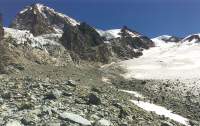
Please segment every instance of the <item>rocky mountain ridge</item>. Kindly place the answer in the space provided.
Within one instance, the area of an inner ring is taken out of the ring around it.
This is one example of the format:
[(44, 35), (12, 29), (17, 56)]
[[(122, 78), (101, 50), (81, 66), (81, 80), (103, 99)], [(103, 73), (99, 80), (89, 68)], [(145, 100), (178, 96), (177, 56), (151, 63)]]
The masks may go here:
[[(41, 38), (40, 42), (35, 43), (35, 39), (29, 39), (32, 42), (28, 42), (28, 43), (32, 43), (41, 45), (45, 43), (49, 45), (49, 41), (53, 41), (42, 37), (47, 36), (57, 36), (56, 40), (53, 38), (54, 43), (64, 47), (66, 51), (70, 53), (70, 55), (74, 61), (79, 62), (80, 60), (93, 61), (93, 62), (108, 63), (114, 61), (127, 59), (137, 57), (142, 55), (142, 49), (147, 49), (154, 46), (153, 42), (149, 38), (138, 33), (132, 30), (127, 27), (124, 27), (118, 31), (120, 33), (116, 33), (121, 37), (115, 37), (115, 36), (111, 39), (102, 34), (96, 29), (84, 22), (80, 23), (72, 18), (70, 17), (55, 11), (55, 10), (41, 4), (33, 4), (35, 5), (28, 6), (20, 12), (17, 15), (10, 27), (14, 29), (21, 30), (25, 30), (33, 34), (32, 38), (36, 37), (36, 39)], [(22, 40), (17, 41), (24, 45), (24, 39), (21, 36)], [(25, 43), (27, 43), (27, 38), (25, 39)], [(46, 51), (50, 49), (45, 48)], [(23, 42), (19, 42), (19, 41), (23, 41)]]
[(29, 30), (35, 36), (51, 33), (62, 33), (63, 28), (68, 25), (71, 26), (75, 26), (79, 24), (80, 23), (70, 17), (55, 11), (54, 9), (48, 7), (41, 4), (34, 4), (30, 6), (28, 6), (20, 12), (17, 15), (15, 19), (12, 23), (10, 27), (13, 28), (21, 30)]

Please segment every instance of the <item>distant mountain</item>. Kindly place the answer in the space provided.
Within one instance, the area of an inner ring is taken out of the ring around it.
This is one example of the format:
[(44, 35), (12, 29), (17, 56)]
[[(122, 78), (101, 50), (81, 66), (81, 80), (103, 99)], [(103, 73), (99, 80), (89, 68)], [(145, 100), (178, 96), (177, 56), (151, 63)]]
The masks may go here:
[[(148, 49), (146, 48), (152, 47), (154, 46), (153, 41), (146, 36), (143, 35), (138, 32), (134, 31), (129, 28), (125, 26), (123, 28), (119, 29), (114, 29), (105, 31), (101, 30), (97, 30), (98, 33), (103, 37), (104, 37), (105, 42), (114, 41), (112, 40), (123, 39), (121, 38), (125, 39), (126, 37), (127, 41), (129, 38), (129, 41), (133, 41), (133, 43), (132, 44), (135, 49), (139, 48), (143, 48)], [(133, 40), (130, 40), (131, 39)]]
[(130, 35), (132, 37), (140, 37), (141, 36), (140, 33), (137, 32), (129, 29), (128, 28), (124, 28), (124, 29), (123, 31), (123, 27), (122, 29), (113, 29), (105, 31), (97, 29), (97, 31), (103, 38), (104, 36), (106, 40), (116, 39), (117, 38), (121, 38), (123, 34), (122, 33), (124, 32), (128, 34), (126, 35)]
[(178, 37), (174, 36), (167, 35), (163, 35), (158, 37), (152, 39), (152, 40), (155, 44), (157, 46), (161, 46), (168, 43), (177, 43), (181, 41), (182, 39)]
[(200, 34), (194, 34), (190, 35), (186, 37), (182, 40), (182, 42), (195, 43), (200, 43)]
[(52, 33), (62, 33), (63, 28), (66, 26), (75, 26), (79, 24), (79, 22), (68, 16), (55, 11), (54, 9), (48, 7), (41, 4), (34, 4), (32, 5), (27, 7), (17, 14), (16, 18), (15, 18), (10, 27), (13, 28), (21, 30), (29, 30), (35, 36)]
[(200, 43), (200, 34), (193, 34), (189, 35), (187, 37), (183, 38), (175, 37), (177, 36), (163, 35), (152, 39), (153, 43), (154, 42), (156, 46), (160, 46), (164, 45), (168, 43), (178, 43), (182, 44), (181, 43), (185, 44)]

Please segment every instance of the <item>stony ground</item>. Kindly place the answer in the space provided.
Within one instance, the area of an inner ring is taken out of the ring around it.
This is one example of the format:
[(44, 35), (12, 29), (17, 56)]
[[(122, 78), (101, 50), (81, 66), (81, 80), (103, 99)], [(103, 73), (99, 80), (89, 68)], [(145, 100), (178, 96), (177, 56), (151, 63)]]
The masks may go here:
[[(17, 73), (13, 73), (9, 75), (0, 75), (0, 125), (13, 126), (80, 126), (84, 125), (103, 126), (180, 126), (180, 125), (166, 118), (158, 116), (156, 114), (147, 112), (141, 109), (129, 102), (130, 99), (136, 99), (134, 96), (121, 92), (111, 83), (106, 83), (102, 81), (102, 77), (109, 74), (105, 71), (102, 71), (89, 65), (75, 66), (70, 64), (65, 67), (58, 67), (37, 65), (33, 66), (26, 66), (25, 70)], [(115, 77), (111, 75), (107, 77)]]
[[(187, 118), (190, 119), (190, 124), (195, 126), (199, 126), (200, 124), (200, 113), (199, 108), (200, 104), (199, 95), (199, 84), (198, 86), (199, 80), (195, 82), (191, 82), (187, 81), (185, 82), (178, 80), (144, 80), (130, 79), (128, 80), (123, 78), (117, 77), (121, 79), (114, 79), (112, 83), (114, 85), (118, 88), (122, 88), (123, 89), (136, 91), (141, 93), (142, 94), (150, 100), (150, 102), (163, 106), (164, 106), (169, 109), (174, 111), (174, 112)], [(110, 68), (109, 72), (107, 69), (108, 73), (116, 75), (116, 68), (118, 68), (117, 73), (125, 74), (123, 73), (127, 71), (122, 71), (120, 67), (115, 65), (116, 66), (109, 66)], [(120, 69), (121, 71), (118, 70)]]

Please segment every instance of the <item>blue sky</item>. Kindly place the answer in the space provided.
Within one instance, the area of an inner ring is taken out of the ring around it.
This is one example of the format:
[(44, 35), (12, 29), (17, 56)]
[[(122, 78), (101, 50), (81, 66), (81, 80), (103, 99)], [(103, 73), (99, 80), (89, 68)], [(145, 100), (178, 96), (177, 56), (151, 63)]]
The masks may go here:
[(8, 26), (17, 13), (22, 10), (24, 6), (29, 5), (36, 2), (42, 3), (53, 8), (58, 11), (66, 14), (76, 19), (81, 21), (85, 21), (89, 24), (98, 28), (105, 29), (119, 28), (125, 25), (143, 34), (148, 36), (153, 37), (165, 34), (174, 35), (182, 37), (192, 33), (200, 33), (200, 0), (0, 0), (0, 12), (2, 12), (4, 16), (4, 25)]

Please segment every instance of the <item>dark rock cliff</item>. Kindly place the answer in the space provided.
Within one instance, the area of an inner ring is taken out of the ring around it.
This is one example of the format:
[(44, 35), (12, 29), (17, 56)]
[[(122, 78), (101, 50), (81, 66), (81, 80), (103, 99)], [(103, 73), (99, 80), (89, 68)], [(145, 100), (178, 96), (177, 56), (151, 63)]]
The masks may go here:
[(63, 29), (65, 25), (70, 25), (70, 26), (78, 24), (75, 20), (65, 15), (55, 11), (55, 10), (48, 7), (44, 6), (40, 4), (35, 4), (27, 7), (19, 13), (17, 15), (15, 19), (12, 23), (10, 27), (13, 28), (21, 30), (28, 30), (36, 36), (43, 34), (54, 33), (62, 32)]

